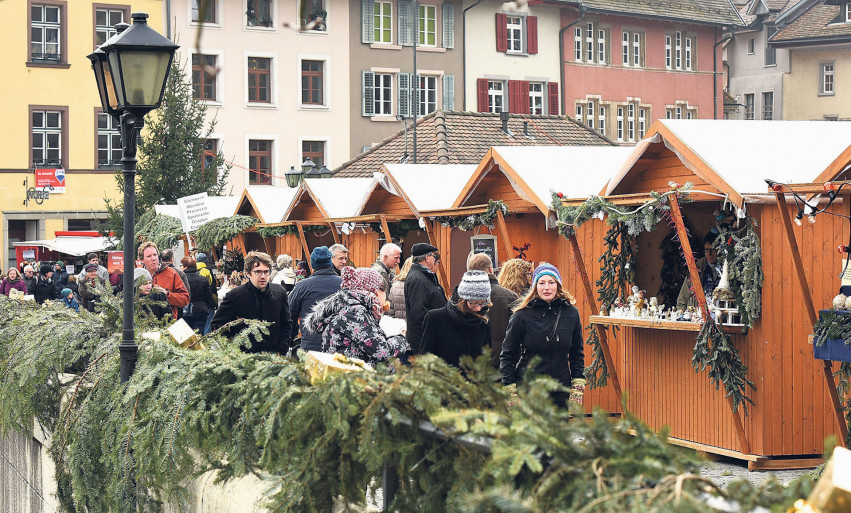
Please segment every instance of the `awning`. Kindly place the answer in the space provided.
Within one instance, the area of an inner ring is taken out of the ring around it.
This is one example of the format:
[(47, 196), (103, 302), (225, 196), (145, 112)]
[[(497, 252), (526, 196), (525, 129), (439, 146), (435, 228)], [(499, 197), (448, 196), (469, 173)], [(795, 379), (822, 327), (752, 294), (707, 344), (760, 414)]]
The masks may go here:
[(54, 239), (17, 242), (13, 246), (37, 246), (61, 253), (76, 256), (84, 256), (88, 253), (93, 252), (101, 252), (113, 249), (118, 241), (107, 237), (58, 237)]

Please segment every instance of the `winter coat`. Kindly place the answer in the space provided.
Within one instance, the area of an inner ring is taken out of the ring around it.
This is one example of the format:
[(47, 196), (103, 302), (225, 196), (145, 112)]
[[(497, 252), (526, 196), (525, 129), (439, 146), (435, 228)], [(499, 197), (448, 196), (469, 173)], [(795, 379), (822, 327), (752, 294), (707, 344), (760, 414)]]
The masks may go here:
[(393, 281), (387, 297), (390, 304), (389, 316), (399, 319), (406, 319), (405, 300), (404, 285), (404, 281)]
[(451, 365), (459, 366), (460, 358), (465, 355), (475, 357), (480, 355), (484, 346), (490, 344), (491, 335), (489, 324), (483, 319), (477, 316), (462, 313), (454, 303), (448, 302), (443, 308), (432, 310), (427, 313), (424, 320), (424, 327), (421, 346), (421, 353), (431, 353), (439, 356)]
[[(553, 377), (566, 387), (570, 387), (572, 378), (584, 378), (584, 361), (582, 327), (579, 313), (575, 306), (569, 304), (562, 299), (554, 299), (550, 304), (536, 297), (525, 307), (515, 312), (510, 318), (500, 357), (500, 370), (504, 384), (516, 383), (531, 359), (537, 356), (541, 357), (541, 361), (535, 372)], [(563, 310), (554, 338), (547, 342), (546, 338), (552, 330), (559, 308)]]
[(25, 283), (23, 279), (19, 278), (13, 282), (7, 277), (2, 280), (2, 284), (0, 284), (0, 292), (4, 295), (9, 296), (10, 291), (14, 289), (22, 291), (26, 296), (27, 292), (27, 288)]
[[(190, 285), (190, 302), (193, 306), (193, 313), (191, 317), (194, 319), (201, 318), (206, 318), (210, 310), (214, 309), (214, 303), (209, 285), (206, 279), (200, 275), (197, 269), (186, 269), (185, 274)], [(189, 318), (186, 318), (188, 323)]]
[[(98, 268), (96, 272), (97, 276), (107, 282), (109, 281), (109, 273), (106, 267), (102, 266), (103, 265), (98, 264)], [(84, 264), (83, 268), (76, 278), (78, 283), (84, 280), (86, 276), (85, 266)]]
[(37, 282), (37, 276), (34, 274), (32, 278), (27, 278), (25, 275), (22, 279), (26, 287), (27, 294), (34, 294), (36, 288)]
[(295, 271), (291, 268), (283, 268), (276, 273), (274, 278), (271, 279), (272, 283), (276, 283), (284, 287), (288, 292), (288, 293), (292, 291), (296, 282), (296, 276)]
[[(161, 287), (169, 291), (165, 296), (165, 300), (171, 307), (172, 319), (178, 319), (178, 310), (183, 308), (189, 303), (190, 295), (177, 271), (169, 266), (161, 264), (158, 270), (152, 277), (152, 283)], [(160, 313), (162, 317), (168, 311)]]
[(496, 277), (492, 273), (489, 277), (491, 288), (491, 301), (492, 305), (489, 309), (487, 314), (489, 319), (490, 333), (491, 338), (490, 343), (492, 349), (491, 362), (495, 368), (499, 368), (500, 355), (509, 320), (512, 314), (512, 306), (518, 300), (518, 295), (512, 291), (499, 285)]
[(446, 298), (444, 290), (439, 284), (437, 276), (419, 263), (415, 263), (411, 267), (404, 284), (405, 307), (407, 318), (407, 333), (408, 341), (411, 347), (412, 354), (419, 354), (426, 312), (441, 308), (446, 305)]
[(341, 290), (319, 302), (305, 320), (305, 325), (311, 332), (321, 334), (321, 351), (327, 353), (341, 353), (349, 357), (359, 358), (371, 364), (397, 357), (406, 351), (407, 343), (403, 335), (387, 337), (379, 326), (379, 322), (373, 313), (370, 297), (374, 299), (372, 294), (360, 291)]
[(387, 267), (379, 260), (372, 265), (372, 269), (378, 272), (382, 278), (384, 282), (384, 291), (389, 293), (393, 281), (395, 277), (395, 272)]
[[(713, 291), (720, 278), (720, 274), (713, 267), (708, 265), (705, 256), (696, 262), (696, 264), (701, 282), (705, 286), (708, 281), (709, 287)], [(691, 290), (691, 281), (690, 276), (687, 276), (682, 284), (677, 301), (677, 308), (685, 309), (689, 306), (697, 306), (697, 300)], [(719, 258), (719, 262), (722, 266), (724, 264)]]
[[(284, 354), (288, 351), (290, 339), (290, 315), (287, 295), (285, 290), (279, 285), (269, 283), (264, 291), (259, 290), (250, 281), (230, 290), (224, 298), (211, 323), (211, 332), (236, 319), (255, 319), (270, 322), (268, 327), (269, 333), (258, 340), (252, 337), (251, 346), (245, 351), (250, 353), (265, 352), (272, 352)], [(233, 337), (245, 328), (244, 324), (227, 331), (226, 336)]]
[(39, 276), (35, 285), (35, 289), (31, 292), (34, 296), (35, 301), (39, 304), (43, 303), (47, 300), (59, 299), (59, 293), (56, 288), (56, 284), (50, 279), (45, 279), (41, 276)]
[[(293, 320), (290, 334), (290, 338), (294, 340), (300, 330), (302, 335), (301, 348), (307, 351), (311, 350), (320, 351), (322, 347), (322, 339), (320, 335), (312, 333), (309, 327), (305, 329), (304, 320), (317, 303), (340, 290), (342, 279), (332, 268), (321, 268), (309, 277), (301, 280), (296, 283), (290, 296), (290, 304), (291, 316)], [(300, 323), (294, 322), (297, 317)]]
[(70, 300), (67, 298), (63, 298), (63, 303), (68, 307), (73, 309), (79, 313), (79, 309), (80, 305), (78, 301), (72, 297)]
[(211, 272), (206, 263), (202, 262), (197, 262), (196, 266), (199, 275), (205, 278), (208, 283), (210, 287), (214, 303), (214, 308), (218, 306), (217, 288), (214, 285), (214, 281), (213, 276)]
[(98, 293), (95, 287), (101, 286), (105, 283), (101, 278), (96, 276), (94, 285), (85, 280), (77, 282), (79, 295), (81, 299), (81, 306), (89, 312), (94, 312), (94, 307), (98, 301)]

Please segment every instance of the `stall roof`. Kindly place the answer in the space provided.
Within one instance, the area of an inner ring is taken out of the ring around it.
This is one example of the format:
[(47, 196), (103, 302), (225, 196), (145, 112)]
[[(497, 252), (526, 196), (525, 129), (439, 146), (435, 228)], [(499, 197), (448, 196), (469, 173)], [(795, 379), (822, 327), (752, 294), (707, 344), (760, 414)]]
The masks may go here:
[(546, 215), (550, 208), (552, 191), (563, 192), (567, 198), (581, 198), (596, 194), (605, 186), (606, 182), (620, 170), (624, 162), (632, 152), (634, 148), (606, 146), (540, 146), (538, 147), (495, 147), (490, 150), (469, 180), (454, 203), (455, 207), (461, 206), (472, 193), (490, 169), (490, 162), (495, 162), (507, 178), (520, 197), (536, 205), (539, 210)]
[[(212, 215), (211, 219), (230, 217), (233, 213), (239, 201), (239, 197), (233, 196), (208, 196), (208, 206)], [(178, 205), (155, 205), (155, 213), (159, 215), (166, 215), (171, 217), (180, 218), (179, 209)]]
[(229, 215), (233, 215), (240, 212), (245, 202), (249, 202), (259, 219), (261, 224), (277, 223), (283, 219), (288, 207), (296, 195), (297, 188), (283, 187), (268, 185), (248, 185), (234, 208)]
[(109, 250), (115, 247), (117, 240), (106, 237), (57, 237), (53, 239), (18, 242), (14, 242), (14, 246), (38, 246), (46, 248), (52, 251), (75, 256), (84, 256), (90, 252), (101, 252)]
[(651, 127), (646, 138), (639, 143), (603, 192), (606, 196), (613, 194), (621, 182), (632, 172), (635, 164), (653, 143), (661, 142), (678, 156), (685, 166), (701, 178), (730, 196), (733, 201), (741, 206), (745, 194), (765, 194), (766, 188), (765, 178), (791, 183), (820, 182), (832, 180), (839, 176), (851, 161), (851, 122), (833, 121), (766, 121), (744, 120), (673, 120), (663, 119), (655, 122)]
[(382, 169), (388, 177), (391, 187), (390, 192), (401, 195), (409, 205), (415, 214), (422, 211), (439, 210), (451, 208), (455, 199), (476, 168), (474, 164), (385, 164)]
[(283, 220), (289, 220), (292, 211), (301, 201), (305, 193), (310, 196), (325, 219), (335, 219), (351, 217), (357, 215), (365, 197), (374, 181), (370, 178), (334, 178), (326, 179), (319, 178), (315, 179), (306, 179), (295, 191), (292, 199), (285, 211)]

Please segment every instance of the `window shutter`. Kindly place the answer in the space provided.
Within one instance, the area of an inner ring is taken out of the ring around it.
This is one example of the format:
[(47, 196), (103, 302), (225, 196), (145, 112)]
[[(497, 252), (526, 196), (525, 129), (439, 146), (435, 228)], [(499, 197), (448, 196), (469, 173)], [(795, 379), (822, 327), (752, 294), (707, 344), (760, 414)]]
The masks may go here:
[(444, 75), (442, 79), (443, 93), (443, 109), (451, 111), (455, 110), (454, 99), (454, 75)]
[(538, 54), (538, 33), (537, 16), (526, 16), (527, 32), (527, 54)]
[(413, 46), (415, 34), (415, 23), (414, 2), (399, 0), (398, 5), (398, 41), (400, 46)]
[(488, 80), (483, 78), (477, 80), (478, 100), (478, 112), (489, 112), (488, 103)]
[(362, 43), (374, 43), (374, 0), (362, 0)]
[(553, 115), (560, 115), (559, 100), (559, 84), (551, 81), (548, 85), (548, 114)]
[(519, 109), (520, 104), (519, 99), (519, 82), (512, 80), (508, 82), (508, 112), (513, 113), (522, 113)]
[(500, 13), (496, 13), (496, 50), (499, 52), (507, 52), (508, 48), (507, 33), (507, 15)]
[(410, 79), (411, 75), (407, 73), (398, 73), (398, 86), (399, 112), (400, 116), (407, 118), (411, 116), (411, 81)]
[(374, 114), (374, 73), (370, 71), (362, 71), (362, 115), (366, 117), (372, 117)]
[(530, 114), (529, 85), (529, 81), (519, 81), (519, 91), (518, 95), (519, 105), (519, 112), (523, 114)]
[(419, 97), (422, 93), (420, 88), (421, 82), (421, 75), (417, 74), (411, 74), (410, 76), (411, 84), (410, 88), (411, 92), (410, 94), (411, 102), (411, 112), (415, 112), (417, 117), (421, 115), (420, 108), (420, 104)]
[(455, 28), (454, 21), (454, 4), (442, 4), (442, 24), (443, 28), (442, 37), (442, 47), (450, 49), (454, 48), (454, 32)]

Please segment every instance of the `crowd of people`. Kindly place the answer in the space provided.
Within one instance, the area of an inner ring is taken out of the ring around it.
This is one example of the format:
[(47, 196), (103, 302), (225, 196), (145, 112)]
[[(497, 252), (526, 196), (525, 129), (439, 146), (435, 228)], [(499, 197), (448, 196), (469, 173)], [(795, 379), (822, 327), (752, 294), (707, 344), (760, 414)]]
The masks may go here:
[[(224, 276), (209, 267), (205, 253), (182, 257), (177, 268), (172, 249), (160, 251), (153, 242), (143, 242), (139, 248), (133, 284), (139, 294), (155, 300), (147, 307), (153, 315), (183, 320), (200, 335), (223, 327), (226, 336), (234, 336), (245, 327), (231, 321), (253, 319), (269, 322), (268, 330), (251, 337), (245, 351), (287, 354), (297, 349), (343, 354), (374, 364), (398, 358), (405, 363), (428, 352), (457, 367), (465, 356), (478, 357), (489, 347), (492, 362), (506, 385), (518, 383), (530, 361), (537, 358), (536, 372), (554, 377), (567, 391), (552, 394), (556, 403), (564, 406), (569, 398), (580, 402), (584, 388), (583, 330), (574, 297), (564, 288), (558, 268), (545, 262), (534, 268), (530, 262), (515, 258), (504, 263), (497, 274), (488, 254), (471, 254), (460, 282), (447, 295), (436, 274), (441, 257), (438, 248), (426, 243), (413, 244), (410, 258), (400, 263), (402, 251), (397, 244), (385, 243), (372, 267), (348, 267), (348, 249), (340, 244), (316, 247), (311, 253), (309, 267), (285, 254), (275, 258), (255, 250), (245, 255), (243, 271)], [(35, 301), (58, 300), (71, 309), (94, 311), (103, 290), (121, 291), (121, 273), (108, 273), (93, 252), (78, 276), (68, 275), (63, 262), (40, 265), (37, 276), (31, 264), (9, 269), (0, 286), (2, 294), (33, 295)]]

